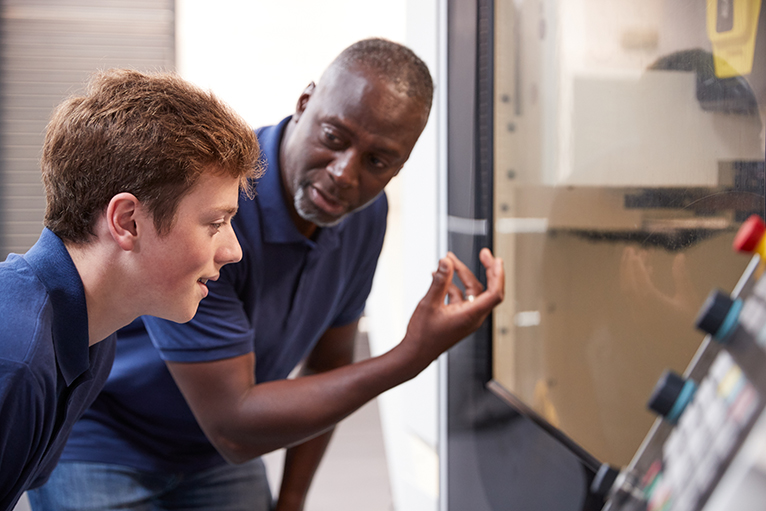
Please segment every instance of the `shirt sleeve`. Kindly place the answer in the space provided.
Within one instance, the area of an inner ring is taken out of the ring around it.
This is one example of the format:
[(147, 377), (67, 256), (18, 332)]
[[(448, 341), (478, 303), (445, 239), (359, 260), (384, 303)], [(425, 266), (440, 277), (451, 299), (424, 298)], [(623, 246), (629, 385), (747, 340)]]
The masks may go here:
[(154, 317), (144, 317), (144, 324), (154, 345), (158, 350), (163, 360), (178, 362), (197, 362), (218, 360), (243, 355), (253, 351), (254, 329), (237, 292), (236, 280), (241, 272), (233, 271), (235, 265), (228, 265), (222, 268), (221, 276), (218, 281), (208, 281), (209, 295), (201, 301), (195, 317), (189, 322), (182, 324)]

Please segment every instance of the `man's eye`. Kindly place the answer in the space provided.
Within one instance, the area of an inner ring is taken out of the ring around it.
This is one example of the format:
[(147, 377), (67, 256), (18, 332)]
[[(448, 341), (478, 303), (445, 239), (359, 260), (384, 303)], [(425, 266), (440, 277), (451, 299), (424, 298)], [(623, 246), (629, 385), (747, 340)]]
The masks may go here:
[(216, 222), (218, 223), (214, 223), (210, 224), (211, 226), (216, 232), (220, 230), (225, 224), (225, 222)]
[(369, 160), (370, 164), (374, 169), (378, 170), (382, 170), (386, 168), (387, 168), (387, 163), (383, 160), (379, 158), (374, 156), (370, 156)]
[(340, 138), (334, 133), (328, 130), (324, 130), (324, 136), (326, 141), (331, 144), (336, 145), (340, 143)]

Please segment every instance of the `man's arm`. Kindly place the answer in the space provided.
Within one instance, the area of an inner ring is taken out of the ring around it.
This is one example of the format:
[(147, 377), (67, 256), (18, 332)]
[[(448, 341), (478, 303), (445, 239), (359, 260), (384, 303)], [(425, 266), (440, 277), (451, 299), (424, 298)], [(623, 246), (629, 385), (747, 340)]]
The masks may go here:
[[(286, 452), (282, 481), (275, 511), (298, 511), (303, 509), (309, 488), (334, 431), (334, 427), (328, 431), (308, 441), (290, 448)], [(350, 324), (328, 330), (317, 343), (302, 367), (300, 376), (321, 373), (353, 363), (354, 346), (358, 325), (356, 321)]]
[[(470, 270), (452, 254), (440, 260), (438, 269), (433, 275), (433, 283), (411, 317), (404, 339), (396, 346), (382, 355), (323, 373), (290, 380), (273, 381), (255, 385), (254, 376), (255, 359), (252, 353), (228, 359), (198, 363), (166, 362), (170, 371), (190, 406), (198, 422), (210, 440), (227, 460), (234, 463), (242, 462), (273, 450), (308, 440), (328, 431), (338, 422), (379, 394), (416, 376), (443, 352), (478, 328), (490, 312), (504, 298), (504, 273), (501, 260), (494, 258), (488, 249), (483, 249), (479, 256), (486, 269), (488, 287), (486, 292)], [(464, 284), (466, 294), (476, 298), (468, 301), (451, 281), (455, 271)], [(449, 304), (444, 302), (448, 294)]]

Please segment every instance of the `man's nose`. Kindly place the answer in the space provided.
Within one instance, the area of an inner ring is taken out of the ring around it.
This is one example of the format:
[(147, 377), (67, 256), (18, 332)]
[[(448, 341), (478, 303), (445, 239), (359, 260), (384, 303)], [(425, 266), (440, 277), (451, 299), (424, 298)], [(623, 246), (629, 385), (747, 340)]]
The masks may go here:
[(329, 172), (336, 185), (341, 188), (349, 188), (358, 186), (360, 164), (359, 159), (353, 151), (345, 151), (336, 157), (328, 167)]

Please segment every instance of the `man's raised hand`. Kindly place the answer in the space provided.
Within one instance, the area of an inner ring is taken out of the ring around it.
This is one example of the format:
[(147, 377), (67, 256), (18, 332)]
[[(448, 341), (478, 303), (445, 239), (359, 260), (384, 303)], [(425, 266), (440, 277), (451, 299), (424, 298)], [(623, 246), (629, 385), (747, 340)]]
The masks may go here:
[[(485, 248), (480, 251), (479, 257), (486, 270), (487, 282), (486, 290), (465, 264), (451, 252), (439, 261), (439, 267), (433, 274), (433, 281), (428, 291), (417, 307), (410, 320), (405, 337), (402, 343), (412, 350), (418, 373), (442, 353), (459, 341), (479, 328), (493, 308), (503, 300), (505, 278), (502, 260), (493, 256), (489, 249)], [(464, 293), (452, 282), (455, 272), (464, 286)], [(445, 303), (447, 295), (450, 299)]]

